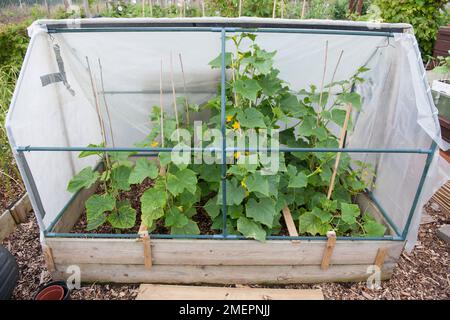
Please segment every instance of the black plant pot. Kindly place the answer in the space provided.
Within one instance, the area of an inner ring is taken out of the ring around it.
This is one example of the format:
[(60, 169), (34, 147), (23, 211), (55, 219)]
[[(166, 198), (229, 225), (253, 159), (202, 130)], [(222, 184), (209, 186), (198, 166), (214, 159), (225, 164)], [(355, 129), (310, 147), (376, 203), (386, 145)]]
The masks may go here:
[(70, 300), (70, 290), (67, 286), (67, 284), (63, 281), (51, 281), (46, 284), (41, 286), (40, 286), (33, 296), (33, 300), (38, 300), (37, 297), (41, 291), (42, 291), (48, 287), (53, 286), (59, 286), (63, 288), (64, 292), (64, 294), (62, 300)]
[(10, 299), (13, 291), (17, 283), (19, 276), (18, 266), (14, 257), (7, 249), (0, 245), (0, 300), (5, 300)]

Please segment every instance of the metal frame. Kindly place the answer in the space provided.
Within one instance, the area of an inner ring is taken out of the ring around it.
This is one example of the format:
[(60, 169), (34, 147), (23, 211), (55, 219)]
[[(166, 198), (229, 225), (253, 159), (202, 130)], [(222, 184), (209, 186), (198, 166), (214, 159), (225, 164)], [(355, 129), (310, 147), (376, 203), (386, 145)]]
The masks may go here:
[[(397, 241), (402, 241), (406, 239), (413, 216), (417, 206), (428, 171), (437, 147), (436, 142), (432, 143), (430, 149), (357, 149), (335, 148), (280, 148), (276, 149), (266, 148), (261, 149), (249, 148), (226, 148), (225, 122), (226, 98), (225, 90), (226, 80), (225, 60), (226, 44), (226, 33), (231, 32), (287, 33), (366, 36), (393, 37), (394, 33), (390, 32), (367, 30), (347, 30), (292, 28), (260, 28), (254, 29), (222, 27), (115, 27), (98, 27), (60, 28), (49, 26), (48, 33), (112, 32), (221, 32), (221, 40), (222, 63), (221, 70), (221, 122), (222, 148), (187, 148), (183, 150), (198, 152), (205, 151), (213, 151), (222, 153), (221, 174), (223, 229), (222, 234), (210, 235), (180, 235), (152, 234), (151, 237), (157, 239), (174, 239), (178, 238), (191, 239), (247, 239), (243, 236), (228, 234), (227, 227), (226, 182), (226, 154), (237, 151), (267, 151), (290, 152), (332, 152), (337, 153), (341, 152), (352, 153), (411, 153), (427, 155), (423, 172), (405, 225), (402, 231), (394, 224), (374, 195), (369, 192), (370, 197), (378, 208), (390, 226), (395, 232), (397, 236), (371, 237), (337, 237), (338, 240)], [(101, 148), (79, 147), (52, 147), (18, 146), (14, 148), (18, 154), (19, 165), (27, 164), (23, 153), (27, 152), (52, 151), (57, 152), (66, 151), (70, 152), (87, 151), (93, 151), (138, 152), (137, 156), (143, 156), (163, 152), (171, 152), (173, 148)], [(43, 232), (46, 237), (95, 238), (139, 238), (138, 234), (88, 234), (54, 233), (53, 229), (64, 213), (67, 207), (79, 194), (75, 193), (51, 224)], [(266, 240), (326, 240), (326, 237), (304, 236), (268, 236)], [(31, 196), (39, 206), (39, 210), (43, 210), (37, 188), (28, 188)], [(27, 181), (34, 181), (31, 172), (23, 169)]]

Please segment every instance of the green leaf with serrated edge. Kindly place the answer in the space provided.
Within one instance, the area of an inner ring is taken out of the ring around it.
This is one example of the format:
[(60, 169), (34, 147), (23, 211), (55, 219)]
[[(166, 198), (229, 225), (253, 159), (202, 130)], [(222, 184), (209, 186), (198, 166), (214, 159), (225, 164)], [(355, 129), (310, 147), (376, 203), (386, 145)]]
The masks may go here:
[(171, 153), (169, 152), (160, 152), (158, 156), (160, 165), (162, 167), (167, 166), (170, 162), (171, 164)]
[(117, 228), (125, 229), (127, 228), (131, 228), (135, 225), (136, 221), (136, 210), (131, 207), (130, 201), (117, 201), (117, 207), (108, 217), (108, 221), (112, 227)]
[(363, 227), (365, 231), (367, 236), (372, 237), (383, 237), (386, 231), (386, 227), (383, 225), (375, 221), (368, 221), (363, 224)]
[[(209, 64), (211, 67), (212, 68), (221, 68), (222, 62), (222, 54), (219, 54), (216, 58), (209, 62)], [(226, 52), (225, 57), (225, 66), (231, 66), (233, 56), (231, 52)]]
[(188, 222), (184, 225), (181, 227), (171, 227), (171, 234), (192, 234), (197, 235), (195, 234), (200, 234), (200, 231), (198, 227), (197, 223), (192, 220), (188, 219)]
[(183, 210), (183, 214), (185, 215), (189, 218), (191, 218), (197, 214), (197, 212), (196, 208), (192, 207), (191, 208), (185, 209)]
[[(232, 179), (234, 180), (227, 180), (226, 185), (226, 190), (227, 194), (226, 199), (226, 204), (229, 205), (238, 205), (242, 203), (242, 202), (245, 197), (245, 191), (242, 186), (238, 183), (236, 179)], [(217, 202), (219, 205), (222, 204), (222, 188), (220, 188), (218, 193)]]
[(239, 79), (233, 83), (233, 86), (234, 92), (249, 100), (254, 101), (256, 100), (258, 94), (261, 90), (262, 89), (258, 82), (256, 80), (252, 79)]
[(263, 229), (261, 225), (249, 219), (244, 217), (240, 217), (237, 222), (237, 230), (247, 238), (252, 238), (262, 242), (264, 242), (266, 237), (266, 231)]
[(258, 173), (251, 174), (245, 179), (245, 183), (249, 192), (258, 192), (267, 197), (269, 197), (270, 196), (269, 191), (269, 183), (268, 176), (264, 176), (257, 172)]
[(316, 120), (313, 118), (315, 117), (307, 116), (306, 118), (305, 116), (302, 122), (299, 126), (299, 131), (300, 135), (307, 137), (311, 136), (313, 134), (313, 130), (316, 125)]
[(196, 165), (194, 170), (199, 173), (199, 177), (204, 180), (208, 182), (219, 182), (221, 178), (221, 169), (220, 165), (213, 164), (209, 165), (201, 164), (200, 165)]
[(195, 194), (197, 186), (197, 180), (196, 173), (189, 169), (184, 169), (178, 171), (174, 173), (169, 173), (167, 176), (167, 188), (172, 195), (176, 196), (180, 194), (185, 190), (186, 190), (192, 194)]
[(210, 217), (213, 219), (219, 215), (220, 214), (221, 204), (220, 206), (217, 202), (217, 195), (216, 197), (209, 199), (205, 205), (204, 204), (204, 208)]
[(131, 172), (132, 169), (124, 165), (121, 165), (116, 167), (111, 170), (111, 178), (112, 186), (120, 190), (122, 190), (126, 191), (130, 190), (130, 184), (129, 179)]
[(308, 233), (314, 236), (315, 235), (319, 234), (320, 235), (326, 235), (327, 231), (331, 230), (331, 226), (327, 223), (323, 223), (320, 218), (319, 218), (311, 212), (307, 212), (299, 216), (299, 229), (300, 233)]
[(242, 216), (243, 216), (243, 206), (241, 205), (235, 205), (231, 206), (227, 206), (227, 215), (228, 215), (233, 219), (237, 219)]
[(338, 100), (342, 103), (348, 103), (352, 105), (352, 107), (359, 111), (361, 110), (361, 104), (362, 106), (361, 97), (358, 93), (354, 92), (349, 92), (351, 93), (342, 93), (338, 96)]
[(93, 195), (85, 202), (86, 209), (87, 223), (88, 221), (87, 230), (89, 231), (95, 229), (106, 221), (106, 216), (105, 212), (112, 211), (115, 207), (116, 203), (115, 198), (110, 195)]
[(320, 219), (322, 223), (326, 223), (330, 221), (332, 217), (332, 216), (329, 212), (319, 209), (321, 208), (314, 207), (311, 213)]
[(360, 215), (360, 209), (358, 205), (354, 204), (345, 203), (341, 203), (341, 219), (348, 224), (353, 224), (356, 222), (356, 218)]
[(299, 173), (293, 176), (290, 176), (288, 187), (291, 188), (303, 188), (307, 186), (308, 182), (308, 178), (305, 173), (301, 172), (299, 172)]
[(241, 127), (250, 128), (266, 128), (266, 125), (264, 121), (264, 115), (259, 111), (255, 108), (246, 108), (243, 113), (239, 113), (237, 117), (237, 119), (239, 122)]
[(154, 211), (157, 209), (163, 209), (166, 205), (166, 193), (164, 189), (157, 188), (153, 187), (154, 188), (150, 188), (143, 193), (140, 199), (141, 205), (141, 210), (143, 215), (153, 216), (155, 213)]
[[(93, 155), (94, 155), (100, 156), (105, 153), (102, 151), (82, 151), (79, 155), (79, 156), (77, 157), (82, 158)], [(101, 144), (90, 144), (86, 147), (91, 148), (102, 148), (105, 146), (104, 143), (99, 143)]]
[(322, 127), (316, 127), (315, 129), (314, 127), (312, 134), (317, 137), (320, 141), (324, 141), (325, 140), (328, 138), (328, 132), (326, 128)]
[(176, 227), (180, 228), (184, 226), (188, 223), (189, 219), (184, 214), (180, 212), (178, 208), (174, 207), (172, 207), (167, 213), (165, 217), (165, 226), (168, 227)]
[(92, 167), (87, 167), (82, 170), (70, 180), (67, 187), (67, 191), (74, 193), (78, 191), (83, 188), (88, 188), (94, 184), (98, 179), (101, 176), (98, 172), (93, 170)]
[(142, 183), (145, 178), (155, 179), (158, 175), (158, 169), (156, 165), (152, 162), (145, 158), (139, 158), (136, 162), (135, 166), (130, 174), (129, 179), (129, 183), (132, 184), (138, 184)]
[(296, 96), (292, 95), (287, 95), (287, 96), (283, 98), (280, 102), (281, 109), (287, 114), (292, 117), (297, 118), (303, 117), (306, 113), (307, 111), (303, 104), (299, 103), (299, 102)]
[(262, 90), (265, 95), (270, 97), (275, 95), (280, 89), (281, 91), (281, 81), (278, 79), (270, 75), (266, 76), (265, 76), (258, 80), (259, 85), (261, 86)]
[(252, 218), (256, 221), (262, 223), (270, 228), (272, 227), (274, 218), (277, 213), (275, 209), (275, 203), (272, 199), (268, 198), (262, 198), (258, 203), (255, 199), (251, 198), (246, 205), (246, 216)]
[(133, 166), (133, 162), (129, 160), (129, 157), (137, 152), (108, 152), (111, 162), (115, 163), (117, 165), (121, 165), (129, 167), (131, 167)]
[(331, 111), (331, 120), (337, 124), (342, 127), (344, 123), (346, 115), (346, 110), (338, 109), (337, 110), (336, 108)]
[(144, 211), (142, 211), (141, 218), (142, 220), (146, 226), (153, 226), (155, 221), (160, 218), (164, 216), (165, 212), (164, 213), (164, 209), (160, 208), (152, 209), (148, 209), (148, 208)]

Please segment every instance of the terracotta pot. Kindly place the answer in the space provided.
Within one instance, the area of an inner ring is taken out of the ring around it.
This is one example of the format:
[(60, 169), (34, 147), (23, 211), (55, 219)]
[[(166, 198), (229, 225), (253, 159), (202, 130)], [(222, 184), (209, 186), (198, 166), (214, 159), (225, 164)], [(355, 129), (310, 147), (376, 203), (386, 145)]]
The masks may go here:
[(58, 285), (50, 285), (52, 286), (45, 287), (36, 294), (35, 300), (63, 300), (64, 296), (64, 289), (62, 286)]

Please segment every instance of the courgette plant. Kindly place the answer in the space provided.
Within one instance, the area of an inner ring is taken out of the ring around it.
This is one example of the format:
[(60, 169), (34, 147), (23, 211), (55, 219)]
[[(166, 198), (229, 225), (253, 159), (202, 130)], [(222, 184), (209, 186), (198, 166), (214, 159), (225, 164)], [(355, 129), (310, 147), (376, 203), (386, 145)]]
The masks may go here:
[[(346, 153), (342, 153), (331, 198), (326, 197), (337, 153), (279, 153), (279, 169), (272, 172), (267, 167), (267, 161), (261, 153), (251, 152), (236, 152), (228, 156), (234, 163), (227, 164), (226, 181), (227, 231), (231, 234), (241, 234), (246, 237), (264, 241), (267, 235), (278, 234), (282, 229), (281, 210), (287, 206), (298, 225), (301, 234), (323, 235), (334, 229), (337, 235), (354, 236), (383, 236), (387, 229), (368, 214), (361, 212), (359, 206), (353, 203), (356, 195), (371, 187), (374, 175), (371, 166), (359, 161), (353, 161)], [(348, 80), (332, 82), (320, 90), (314, 86), (295, 92), (280, 78), (273, 59), (276, 53), (263, 50), (256, 42), (256, 34), (242, 33), (227, 39), (234, 43), (235, 51), (226, 53), (225, 60), (229, 77), (226, 83), (226, 134), (230, 144), (234, 137), (243, 135), (244, 131), (258, 134), (259, 139), (270, 141), (273, 130), (279, 130), (279, 143), (285, 147), (306, 148), (339, 148), (338, 138), (329, 130), (331, 122), (339, 127), (343, 126), (346, 113), (345, 106), (349, 104), (356, 110), (361, 110), (361, 98), (352, 88), (364, 81), (361, 74), (369, 70), (364, 67), (359, 68)], [(90, 168), (83, 169), (69, 184), (69, 191), (75, 191), (99, 181), (104, 183), (104, 194), (92, 196), (86, 203), (87, 215), (90, 228), (94, 228), (107, 221), (114, 227), (129, 227), (135, 219), (135, 212), (129, 203), (117, 200), (119, 190), (128, 190), (130, 183), (141, 183), (146, 176), (154, 180), (154, 185), (145, 191), (141, 198), (141, 220), (153, 231), (160, 220), (174, 234), (199, 234), (200, 230), (193, 218), (202, 206), (212, 220), (212, 230), (223, 229), (222, 209), (221, 164), (180, 164), (174, 162), (169, 153), (160, 152), (159, 157), (159, 166), (164, 169), (158, 171), (155, 164), (146, 158), (139, 158), (135, 164), (127, 159), (130, 154), (121, 154), (121, 160), (111, 152), (111, 163), (101, 175)], [(188, 103), (184, 97), (184, 121), (167, 115), (158, 105), (151, 111), (152, 131), (138, 146), (158, 146), (171, 147), (183, 145), (191, 146), (193, 142), (190, 138), (182, 141), (183, 131), (192, 135), (193, 130), (188, 122), (188, 112), (199, 112), (199, 107)], [(221, 127), (221, 99), (218, 95), (201, 107), (211, 109), (211, 118), (203, 125), (204, 129)], [(221, 54), (209, 63), (212, 68), (220, 68), (222, 59)], [(348, 129), (353, 129), (350, 122)]]

